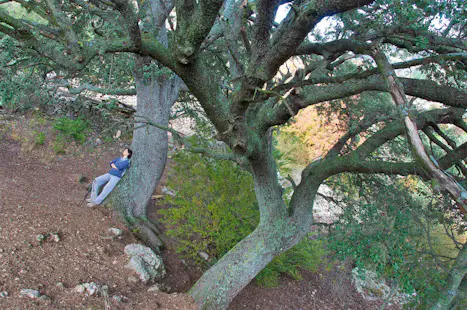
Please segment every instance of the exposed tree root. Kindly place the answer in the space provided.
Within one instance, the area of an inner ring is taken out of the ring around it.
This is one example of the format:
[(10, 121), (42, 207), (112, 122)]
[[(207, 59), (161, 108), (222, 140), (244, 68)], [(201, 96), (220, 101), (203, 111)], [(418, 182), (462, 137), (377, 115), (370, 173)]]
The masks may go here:
[(156, 253), (160, 254), (160, 250), (164, 245), (160, 238), (150, 225), (146, 222), (148, 221), (135, 219), (130, 228), (133, 233), (138, 239), (142, 241), (148, 246)]

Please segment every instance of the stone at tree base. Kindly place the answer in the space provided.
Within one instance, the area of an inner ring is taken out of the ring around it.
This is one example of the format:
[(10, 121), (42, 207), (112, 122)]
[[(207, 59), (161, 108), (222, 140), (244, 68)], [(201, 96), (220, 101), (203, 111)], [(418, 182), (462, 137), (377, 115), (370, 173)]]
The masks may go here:
[(39, 291), (31, 289), (21, 289), (20, 294), (21, 297), (28, 297), (33, 299), (41, 297)]
[(402, 305), (407, 303), (411, 301), (412, 296), (416, 296), (416, 294), (409, 295), (402, 292), (396, 289), (396, 292), (391, 292), (391, 288), (386, 284), (384, 279), (382, 279), (374, 272), (369, 270), (354, 268), (352, 271), (352, 280), (354, 284), (357, 291), (361, 294), (363, 298), (371, 301), (378, 300), (387, 300), (389, 297), (389, 302), (393, 304), (398, 304)]
[(209, 256), (206, 252), (202, 251), (198, 253), (200, 257), (204, 259), (206, 261), (210, 260), (209, 259)]
[(147, 283), (149, 281), (153, 281), (156, 279), (160, 279), (164, 277), (166, 272), (163, 263), (162, 258), (156, 254), (148, 247), (144, 246), (140, 244), (130, 244), (125, 247), (124, 253), (131, 257), (130, 261), (126, 267), (132, 269), (138, 274), (140, 279), (143, 283)]

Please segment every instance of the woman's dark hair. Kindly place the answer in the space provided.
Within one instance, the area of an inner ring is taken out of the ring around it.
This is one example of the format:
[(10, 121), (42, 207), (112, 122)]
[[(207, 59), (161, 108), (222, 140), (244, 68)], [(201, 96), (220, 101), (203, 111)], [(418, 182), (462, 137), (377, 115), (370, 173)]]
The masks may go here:
[(128, 152), (128, 158), (129, 160), (132, 156), (133, 151), (132, 150), (128, 148), (127, 150)]

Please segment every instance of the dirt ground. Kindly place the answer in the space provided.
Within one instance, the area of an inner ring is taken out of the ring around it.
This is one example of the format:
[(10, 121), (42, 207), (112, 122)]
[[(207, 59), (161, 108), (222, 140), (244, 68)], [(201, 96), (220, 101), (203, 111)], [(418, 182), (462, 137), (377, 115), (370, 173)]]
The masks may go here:
[[(86, 186), (92, 178), (106, 172), (109, 161), (120, 153), (124, 144), (102, 147), (70, 147), (71, 151), (67, 155), (57, 156), (44, 150), (48, 146), (37, 146), (25, 149), (18, 140), (6, 135), (0, 135), (0, 251), (0, 309), (192, 309), (196, 308), (190, 296), (185, 293), (202, 273), (201, 269), (180, 258), (170, 250), (164, 250), (163, 257), (168, 276), (162, 282), (169, 287), (169, 292), (148, 292), (149, 285), (134, 282), (135, 274), (124, 266), (128, 263), (128, 257), (122, 252), (126, 244), (138, 242), (113, 212), (103, 207), (87, 208), (85, 204), (80, 204), (86, 191)], [(236, 297), (229, 309), (378, 309), (380, 304), (366, 301), (354, 290), (350, 282), (348, 270), (304, 274), (304, 279), (299, 282), (284, 276), (279, 287), (271, 289), (262, 289), (251, 283)], [(80, 294), (74, 290), (77, 284), (92, 282), (109, 287), (108, 297)], [(20, 289), (34, 289), (50, 298), (45, 300), (20, 297)], [(40, 242), (36, 239), (39, 234), (45, 235), (56, 232), (60, 239), (57, 243), (50, 238)], [(113, 237), (109, 231), (111, 227), (123, 229), (123, 237)]]

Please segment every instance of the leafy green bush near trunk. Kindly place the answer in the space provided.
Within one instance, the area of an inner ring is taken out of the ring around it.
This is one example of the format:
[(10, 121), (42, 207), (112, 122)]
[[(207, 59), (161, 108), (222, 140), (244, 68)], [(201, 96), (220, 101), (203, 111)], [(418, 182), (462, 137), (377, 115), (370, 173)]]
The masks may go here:
[[(173, 196), (167, 195), (164, 202), (174, 206), (168, 209), (159, 211), (163, 216), (162, 222), (166, 225), (168, 235), (176, 238), (181, 242), (177, 251), (201, 263), (205, 261), (198, 253), (205, 252), (210, 256), (209, 263), (213, 264), (241, 240), (253, 231), (259, 222), (259, 211), (254, 192), (253, 180), (250, 174), (238, 167), (235, 163), (228, 161), (220, 161), (182, 152), (173, 157), (175, 163), (173, 169), (169, 175), (167, 186), (174, 192)], [(300, 279), (299, 267), (314, 271), (320, 263), (324, 253), (321, 242), (306, 238), (295, 247), (275, 258), (257, 277), (258, 283), (263, 286), (270, 287), (278, 285), (278, 278), (281, 273), (287, 273), (296, 279)]]

